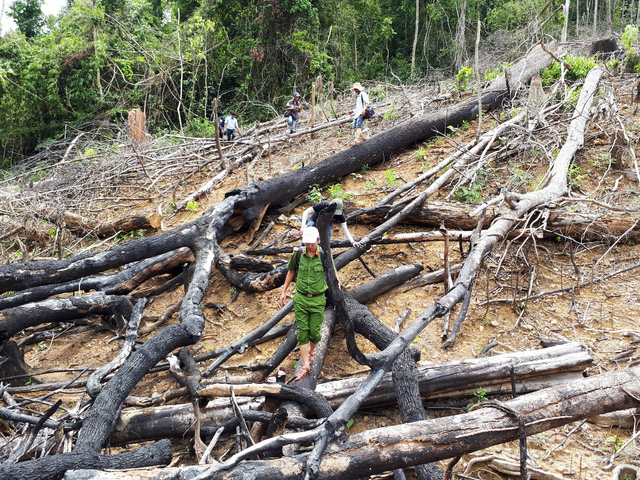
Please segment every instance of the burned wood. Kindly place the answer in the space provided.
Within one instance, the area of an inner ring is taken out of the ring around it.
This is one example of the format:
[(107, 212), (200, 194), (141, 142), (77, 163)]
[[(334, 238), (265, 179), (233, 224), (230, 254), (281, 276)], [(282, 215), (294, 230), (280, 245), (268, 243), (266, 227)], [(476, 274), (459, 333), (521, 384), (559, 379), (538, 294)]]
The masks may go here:
[(116, 369), (124, 363), (134, 348), (137, 339), (138, 329), (142, 314), (147, 302), (146, 299), (139, 299), (136, 304), (130, 316), (125, 334), (125, 341), (119, 354), (113, 360), (102, 367), (95, 370), (90, 376), (87, 381), (87, 391), (92, 398), (96, 397), (100, 390), (100, 381), (108, 374)]
[(124, 317), (130, 317), (132, 305), (127, 297), (102, 294), (98, 293), (77, 297), (72, 297), (65, 299), (52, 299), (33, 304), (5, 309), (0, 312), (0, 343), (5, 342), (17, 332), (29, 327), (44, 323), (61, 322), (66, 322), (91, 315), (120, 315)]
[[(488, 395), (502, 395), (510, 393), (510, 370), (513, 366), (517, 392), (521, 395), (556, 386), (581, 377), (593, 364), (593, 359), (584, 346), (578, 343), (568, 343), (544, 349), (498, 355), (481, 359), (470, 359), (439, 363), (427, 363), (418, 367), (419, 388), (421, 397), (426, 400), (471, 398), (474, 391), (484, 387)], [(181, 436), (193, 428), (194, 419), (191, 404), (127, 410), (123, 412), (110, 438), (111, 444), (118, 444)], [(317, 392), (325, 398), (331, 408), (336, 409), (360, 388), (364, 378), (354, 378), (322, 383), (316, 386)], [(391, 374), (386, 374), (377, 388), (361, 404), (362, 409), (395, 404), (397, 399)], [(204, 426), (222, 425), (234, 416), (228, 400), (216, 399), (202, 409)], [(253, 396), (240, 399), (243, 411), (258, 408), (259, 403)], [(234, 384), (249, 382), (253, 380), (245, 377), (230, 377)], [(257, 391), (265, 385), (255, 385)], [(183, 388), (182, 397), (187, 392)]]
[(8, 464), (4, 463), (0, 465), (0, 476), (7, 480), (62, 479), (66, 471), (82, 469), (105, 470), (119, 470), (170, 464), (172, 457), (169, 440), (162, 440), (156, 443), (144, 446), (134, 451), (113, 455), (103, 455), (87, 453), (67, 453), (44, 457), (16, 464)]
[[(481, 409), (465, 414), (376, 429), (346, 437), (328, 445), (318, 469), (318, 479), (357, 477), (454, 457), (517, 439), (518, 435), (518, 419), (497, 409)], [(519, 413), (529, 436), (594, 415), (639, 405), (638, 401), (626, 393), (625, 389), (640, 394), (638, 381), (639, 369), (635, 368), (627, 371), (604, 374), (581, 379), (505, 402), (507, 407)], [(250, 473), (256, 480), (278, 478), (295, 480), (303, 477), (309, 456), (303, 455), (272, 460), (248, 460), (241, 463), (239, 459), (254, 455), (263, 449), (289, 442), (296, 442), (314, 438), (316, 432), (310, 431), (269, 440), (248, 449), (217, 467), (188, 467), (162, 470), (162, 479), (178, 479), (180, 475), (192, 475), (200, 480), (217, 479), (231, 480), (243, 478)], [(475, 425), (473, 431), (469, 432), (469, 425)]]
[(55, 212), (51, 212), (48, 216), (53, 223), (61, 222), (64, 227), (73, 232), (81, 235), (92, 234), (102, 238), (120, 233), (127, 234), (137, 230), (158, 229), (162, 221), (162, 217), (158, 212), (147, 215), (133, 215), (113, 220), (102, 222), (97, 220), (85, 218), (77, 214), (67, 211), (59, 213)]

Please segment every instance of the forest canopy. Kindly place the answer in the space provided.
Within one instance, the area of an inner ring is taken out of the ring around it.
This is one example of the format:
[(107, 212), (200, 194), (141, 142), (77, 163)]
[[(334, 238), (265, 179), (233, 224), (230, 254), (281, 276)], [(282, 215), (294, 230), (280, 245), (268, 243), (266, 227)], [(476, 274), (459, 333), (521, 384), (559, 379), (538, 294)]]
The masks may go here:
[[(232, 2), (188, 0), (162, 2), (158, 0), (71, 0), (58, 16), (43, 16), (40, 0), (18, 0), (7, 13), (18, 25), (17, 31), (6, 33), (0, 39), (0, 141), (2, 162), (8, 167), (35, 150), (38, 144), (61, 135), (67, 126), (121, 121), (132, 107), (145, 110), (150, 132), (186, 131), (195, 136), (212, 136), (212, 99), (218, 99), (220, 111), (228, 112), (232, 108), (240, 113), (241, 125), (273, 118), (295, 90), (303, 91), (303, 100), (309, 101), (311, 83), (321, 76), (327, 97), (345, 90), (351, 82), (364, 80), (435, 81), (472, 65), (476, 30), (495, 56), (516, 58), (534, 40), (549, 34), (557, 38), (565, 20), (561, 1), (529, 0), (521, 2), (442, 0), (436, 2), (372, 0), (341, 0), (325, 1), (293, 0)], [(600, 27), (612, 30), (637, 21), (638, 2), (587, 0), (569, 4), (568, 36), (576, 36)], [(498, 64), (485, 55), (486, 66)]]

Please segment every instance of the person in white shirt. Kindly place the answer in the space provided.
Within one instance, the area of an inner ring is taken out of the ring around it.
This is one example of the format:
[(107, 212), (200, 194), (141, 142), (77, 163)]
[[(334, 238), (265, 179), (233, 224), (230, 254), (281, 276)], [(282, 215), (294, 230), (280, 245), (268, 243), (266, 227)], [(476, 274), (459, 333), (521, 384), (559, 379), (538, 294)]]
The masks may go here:
[(355, 131), (355, 143), (361, 143), (366, 140), (362, 133), (362, 128), (364, 119), (369, 102), (369, 97), (360, 83), (357, 82), (353, 84), (352, 89), (357, 94), (355, 110), (349, 112), (353, 119), (353, 127)]
[(225, 127), (227, 136), (227, 140), (230, 141), (235, 138), (236, 134), (240, 135), (239, 127), (235, 111), (225, 118)]

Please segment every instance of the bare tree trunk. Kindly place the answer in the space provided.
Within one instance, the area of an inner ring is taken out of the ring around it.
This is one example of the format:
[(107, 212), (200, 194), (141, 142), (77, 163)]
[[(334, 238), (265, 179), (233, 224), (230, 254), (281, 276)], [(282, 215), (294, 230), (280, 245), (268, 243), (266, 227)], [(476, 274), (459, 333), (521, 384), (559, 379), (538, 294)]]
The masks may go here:
[(411, 64), (411, 74), (414, 75), (415, 66), (416, 52), (418, 39), (419, 29), (419, 18), (420, 8), (419, 0), (416, 0), (415, 7), (416, 12), (415, 17), (415, 28), (413, 45), (412, 49)]
[(597, 30), (597, 26), (598, 6), (598, 0), (595, 0), (594, 4), (593, 21), (593, 26), (592, 33), (595, 37)]
[(462, 0), (462, 4), (458, 13), (458, 19), (454, 49), (454, 68), (457, 72), (463, 64), (465, 53), (465, 40), (466, 18), (466, 0)]
[(564, 16), (564, 21), (561, 36), (561, 41), (562, 43), (566, 43), (567, 39), (567, 34), (569, 19), (569, 14), (570, 0), (566, 0), (564, 6), (563, 10)]

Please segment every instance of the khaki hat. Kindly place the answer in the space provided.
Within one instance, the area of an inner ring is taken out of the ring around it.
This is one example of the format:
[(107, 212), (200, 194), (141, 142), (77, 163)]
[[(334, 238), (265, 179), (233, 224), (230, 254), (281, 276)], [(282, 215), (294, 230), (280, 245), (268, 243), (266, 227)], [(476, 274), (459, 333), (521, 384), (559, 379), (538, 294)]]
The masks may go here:
[(343, 200), (338, 198), (331, 200), (330, 204), (335, 204), (336, 206), (335, 215), (341, 215), (343, 212)]
[(356, 90), (363, 91), (364, 89), (362, 85), (358, 82), (357, 82), (353, 84), (352, 89), (352, 90)]

